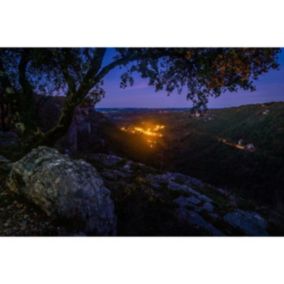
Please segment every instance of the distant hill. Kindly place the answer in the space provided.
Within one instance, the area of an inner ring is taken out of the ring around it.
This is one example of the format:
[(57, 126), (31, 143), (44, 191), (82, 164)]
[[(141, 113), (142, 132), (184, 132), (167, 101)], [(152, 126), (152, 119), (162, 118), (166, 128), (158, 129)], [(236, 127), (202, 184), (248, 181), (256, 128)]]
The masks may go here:
[[(209, 115), (213, 118), (209, 121), (206, 119), (191, 119), (182, 126), (176, 125), (173, 135), (179, 137), (178, 133), (182, 133), (181, 138), (175, 140), (175, 148), (168, 149), (172, 152), (169, 162), (174, 167), (209, 181), (217, 185), (223, 185), (238, 191), (245, 195), (277, 206), (282, 207), (284, 194), (283, 190), (284, 180), (284, 103), (272, 103), (274, 104), (253, 105), (227, 109), (211, 111)], [(252, 144), (255, 148), (255, 152), (248, 152), (229, 145), (238, 145), (238, 141), (244, 144)], [(229, 144), (222, 143), (218, 138), (226, 140)]]
[[(182, 172), (201, 179), (217, 186), (225, 187), (242, 195), (269, 206), (273, 206), (282, 209), (284, 204), (284, 103), (269, 103), (265, 104), (249, 105), (230, 108), (211, 110), (204, 116), (191, 118), (188, 111), (174, 112), (145, 111), (142, 113), (133, 111), (124, 113), (122, 109), (117, 115), (119, 125), (140, 123), (142, 121), (153, 121), (166, 125), (165, 134), (159, 147), (151, 151), (141, 144), (139, 137), (133, 137), (127, 134), (122, 134), (118, 140), (120, 147), (120, 152), (129, 157), (167, 170)], [(126, 140), (123, 135), (128, 135)]]

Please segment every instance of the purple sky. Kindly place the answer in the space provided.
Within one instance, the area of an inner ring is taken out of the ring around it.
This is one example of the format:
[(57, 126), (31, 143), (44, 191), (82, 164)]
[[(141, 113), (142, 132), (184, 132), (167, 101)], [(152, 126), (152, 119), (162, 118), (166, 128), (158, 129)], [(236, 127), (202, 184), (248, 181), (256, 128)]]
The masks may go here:
[[(172, 107), (170, 108), (191, 107), (191, 102), (187, 100), (185, 95), (180, 95), (173, 93), (168, 97), (165, 92), (155, 92), (152, 87), (147, 86), (147, 80), (139, 79), (141, 78), (136, 79), (134, 85), (125, 89), (120, 89), (119, 85), (119, 81), (121, 70), (117, 69), (109, 74), (105, 79), (105, 83), (106, 96), (97, 106), (100, 108), (124, 108), (128, 107), (165, 108)], [(243, 91), (232, 93), (226, 93), (217, 98), (211, 98), (208, 103), (209, 108), (218, 108), (243, 105), (244, 104), (250, 104), (277, 101), (284, 101), (284, 49), (282, 49), (279, 58), (280, 67), (279, 70), (273, 70), (263, 75), (255, 82), (256, 90), (255, 92)], [(108, 54), (110, 58), (113, 52), (110, 50)]]

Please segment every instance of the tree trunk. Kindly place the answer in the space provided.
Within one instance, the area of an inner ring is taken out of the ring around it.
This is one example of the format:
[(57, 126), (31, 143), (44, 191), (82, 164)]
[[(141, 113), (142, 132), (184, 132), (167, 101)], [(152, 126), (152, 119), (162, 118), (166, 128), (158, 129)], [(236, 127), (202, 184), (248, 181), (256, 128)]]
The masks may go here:
[(45, 133), (40, 132), (35, 134), (27, 144), (25, 148), (25, 152), (30, 150), (35, 147), (40, 146), (54, 146), (58, 140), (66, 134), (67, 134), (69, 128), (71, 124), (76, 107), (82, 102), (84, 96), (80, 96), (79, 92), (74, 94), (69, 94), (66, 98), (64, 105), (57, 123), (56, 125)]
[(54, 127), (44, 134), (40, 136), (42, 137), (37, 141), (35, 142), (36, 146), (43, 145), (49, 146), (53, 146), (59, 139), (60, 138), (66, 134), (72, 121), (73, 115), (74, 112), (77, 105), (75, 104), (70, 104), (66, 103), (63, 109), (59, 119), (57, 123)]
[(22, 116), (20, 120), (24, 123), (26, 130), (31, 131), (33, 131), (37, 126), (37, 120), (35, 108), (35, 97), (32, 86), (31, 85), (28, 79), (26, 74), (28, 65), (30, 61), (30, 54), (29, 50), (25, 49), (20, 60), (18, 68), (19, 78), (19, 82), (21, 86), (22, 90), (22, 91), (20, 95), (20, 107)]
[[(69, 89), (65, 102), (58, 121), (55, 127), (54, 127), (45, 133), (39, 133), (33, 136), (32, 141), (25, 150), (42, 145), (53, 146), (60, 138), (66, 134), (71, 124), (76, 107), (81, 103), (88, 94), (92, 87), (96, 85), (102, 78), (96, 74), (100, 70), (106, 49), (104, 48), (100, 48), (96, 50), (94, 57), (94, 61), (91, 66), (84, 78), (83, 81), (76, 91), (76, 84), (72, 81), (73, 79), (65, 68), (63, 68), (63, 72)], [(23, 77), (23, 83), (28, 82), (24, 76)], [(112, 69), (109, 66), (109, 68), (104, 75)], [(25, 62), (23, 59), (23, 66)], [(21, 72), (23, 75), (26, 73)]]

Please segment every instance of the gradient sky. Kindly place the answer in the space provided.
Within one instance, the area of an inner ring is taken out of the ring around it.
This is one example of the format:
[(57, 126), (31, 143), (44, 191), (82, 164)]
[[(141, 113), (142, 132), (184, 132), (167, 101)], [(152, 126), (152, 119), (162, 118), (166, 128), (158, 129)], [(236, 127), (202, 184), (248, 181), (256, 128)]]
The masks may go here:
[[(136, 78), (133, 86), (122, 90), (119, 86), (121, 70), (115, 68), (105, 79), (104, 84), (106, 92), (106, 97), (96, 106), (100, 108), (124, 108), (128, 107), (163, 108), (172, 108), (189, 107), (191, 106), (191, 102), (187, 100), (185, 94), (180, 95), (173, 93), (168, 97), (164, 91), (155, 92), (153, 88), (147, 85), (147, 81), (138, 77)], [(284, 101), (284, 49), (282, 49), (278, 59), (280, 66), (279, 70), (272, 70), (265, 74), (261, 75), (255, 83), (256, 91), (252, 92), (246, 91), (240, 91), (233, 93), (224, 93), (218, 98), (210, 98), (208, 106), (210, 108), (218, 108), (236, 106), (246, 104), (250, 104), (280, 101)], [(113, 50), (110, 48), (107, 54), (106, 63), (113, 55)]]

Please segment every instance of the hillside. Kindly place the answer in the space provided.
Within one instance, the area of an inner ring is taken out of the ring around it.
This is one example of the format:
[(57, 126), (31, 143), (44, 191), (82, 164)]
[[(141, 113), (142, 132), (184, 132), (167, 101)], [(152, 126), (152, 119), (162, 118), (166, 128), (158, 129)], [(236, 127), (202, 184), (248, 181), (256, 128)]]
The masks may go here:
[[(108, 212), (115, 234), (122, 235), (283, 235), (284, 173), (284, 154), (283, 150), (284, 134), (284, 103), (272, 103), (270, 104), (243, 106), (234, 108), (211, 110), (203, 116), (191, 115), (187, 110), (113, 110), (103, 114), (93, 111), (84, 117), (84, 124), (91, 124), (91, 133), (79, 132), (77, 152), (69, 152), (67, 143), (58, 143), (57, 147), (63, 155), (53, 149), (43, 148), (35, 149), (21, 160), (15, 155), (19, 142), (15, 133), (2, 133), (0, 148), (3, 156), (17, 162), (13, 164), (7, 163), (5, 158), (0, 158), (0, 192), (1, 196), (0, 221), (0, 235), (58, 235), (105, 234), (103, 221), (100, 233), (93, 231), (80, 231), (79, 227), (69, 228), (78, 222), (77, 217), (70, 222), (57, 217), (51, 218), (49, 214), (54, 214), (54, 206), (62, 214), (67, 209), (84, 219), (89, 215), (88, 208), (89, 198), (93, 193), (88, 191), (95, 185), (110, 191), (107, 201), (113, 203), (113, 209), (109, 211), (99, 211), (102, 217)], [(12, 164), (14, 175), (7, 172)], [(52, 194), (63, 189), (64, 195)], [(77, 161), (73, 158), (79, 158), (84, 161)]]
[(266, 206), (281, 209), (284, 203), (284, 194), (283, 190), (284, 176), (284, 103), (271, 103), (267, 104), (251, 105), (231, 108), (211, 110), (204, 116), (191, 118), (188, 111), (145, 111), (138, 114), (134, 111), (126, 114), (122, 111), (111, 116), (119, 127), (129, 127), (133, 125), (141, 125), (145, 122), (165, 126), (162, 137), (154, 148), (147, 147), (147, 143), (141, 139), (141, 134), (123, 133), (114, 140), (116, 147), (120, 145), (119, 152), (131, 158), (165, 170), (177, 171), (194, 176), (217, 186), (221, 186)]

